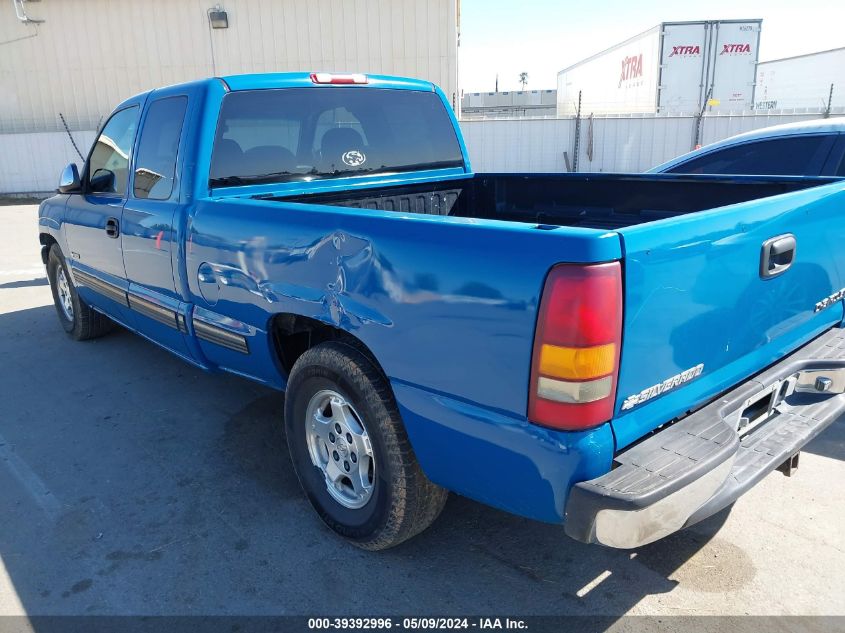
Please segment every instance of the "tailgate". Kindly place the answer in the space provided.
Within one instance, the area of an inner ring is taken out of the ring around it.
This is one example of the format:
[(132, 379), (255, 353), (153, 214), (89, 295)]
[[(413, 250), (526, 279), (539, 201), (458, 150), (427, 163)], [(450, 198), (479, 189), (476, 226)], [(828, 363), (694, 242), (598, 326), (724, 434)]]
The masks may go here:
[[(837, 183), (618, 230), (624, 243), (624, 316), (622, 352), (613, 429), (620, 449), (653, 429), (703, 403), (773, 363), (780, 358), (843, 319), (843, 303), (836, 293), (845, 286), (845, 182)], [(782, 236), (795, 236), (794, 260), (782, 273), (764, 279), (760, 260), (787, 262), (789, 255), (781, 252), (790, 245), (789, 239), (775, 243), (775, 254), (763, 244)]]

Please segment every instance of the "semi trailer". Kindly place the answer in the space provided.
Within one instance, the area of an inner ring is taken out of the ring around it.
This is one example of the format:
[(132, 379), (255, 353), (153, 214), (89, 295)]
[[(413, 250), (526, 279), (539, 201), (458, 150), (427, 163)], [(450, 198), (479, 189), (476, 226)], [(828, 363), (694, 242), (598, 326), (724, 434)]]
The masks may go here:
[(557, 116), (568, 116), (577, 113), (580, 92), (582, 114), (659, 113), (696, 113), (706, 108), (710, 111), (746, 110), (753, 108), (756, 69), (762, 19), (682, 22), (665, 22), (558, 72)]

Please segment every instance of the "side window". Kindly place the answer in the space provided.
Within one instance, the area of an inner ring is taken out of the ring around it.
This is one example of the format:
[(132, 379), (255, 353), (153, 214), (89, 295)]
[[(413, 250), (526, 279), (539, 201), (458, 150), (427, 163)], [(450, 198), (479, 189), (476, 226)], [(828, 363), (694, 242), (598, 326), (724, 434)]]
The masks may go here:
[(138, 106), (132, 106), (116, 113), (111, 117), (96, 141), (89, 160), (87, 176), (90, 192), (125, 194), (127, 186), (129, 161), (138, 120)]
[(708, 174), (785, 175), (818, 175), (817, 170), (820, 161), (824, 160), (829, 150), (832, 137), (828, 135), (813, 135), (773, 139), (751, 142), (715, 151), (670, 169), (669, 173)]
[(149, 108), (141, 132), (134, 173), (133, 192), (135, 197), (143, 199), (166, 200), (172, 193), (176, 167), (177, 152), (187, 105), (187, 97), (170, 97), (153, 102)]

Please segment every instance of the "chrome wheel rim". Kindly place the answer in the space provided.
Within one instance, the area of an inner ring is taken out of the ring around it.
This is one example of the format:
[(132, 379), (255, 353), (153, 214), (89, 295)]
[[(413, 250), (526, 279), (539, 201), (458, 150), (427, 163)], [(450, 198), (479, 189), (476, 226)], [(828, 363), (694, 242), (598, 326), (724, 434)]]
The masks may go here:
[(311, 462), (323, 473), (327, 491), (333, 499), (346, 508), (357, 509), (366, 505), (372, 495), (375, 479), (375, 464), (371, 442), (362, 419), (345, 397), (333, 390), (322, 390), (315, 394), (309, 402), (306, 412), (306, 435)]
[(66, 319), (73, 322), (74, 317), (72, 297), (69, 283), (63, 267), (60, 266), (59, 269), (57, 279), (57, 287), (60, 307)]

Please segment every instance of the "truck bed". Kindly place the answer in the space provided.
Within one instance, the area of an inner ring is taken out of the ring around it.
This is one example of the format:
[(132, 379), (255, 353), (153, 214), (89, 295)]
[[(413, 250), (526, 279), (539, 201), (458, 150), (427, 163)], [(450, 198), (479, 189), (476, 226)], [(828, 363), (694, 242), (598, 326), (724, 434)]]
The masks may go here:
[(478, 174), (471, 178), (430, 184), (376, 188), (352, 192), (311, 194), (277, 199), (286, 201), (423, 214), (502, 220), (545, 225), (579, 227), (612, 230), (804, 189), (831, 181), (825, 178), (750, 177), (591, 174), (546, 174), (540, 175)]
[[(617, 410), (612, 422), (617, 450), (631, 444), (663, 422), (682, 415), (778, 360), (842, 319), (841, 303), (824, 310), (815, 308), (843, 287), (840, 209), (845, 190), (839, 179), (781, 177), (582, 174), (482, 174), (433, 184), (381, 188), (297, 197), (298, 202), (508, 221), (499, 226), (480, 226), (439, 222), (415, 222), (403, 228), (402, 248), (408, 249), (408, 233), (414, 234), (414, 246), (426, 255), (437, 252), (437, 267), (448, 256), (456, 270), (474, 270), (471, 265), (483, 261), (486, 268), (471, 273), (478, 280), (527, 279), (538, 272), (514, 267), (531, 262), (595, 262), (615, 259), (590, 250), (600, 242), (619, 245), (625, 283), (623, 341), (617, 389)], [(368, 234), (378, 225), (390, 239), (397, 234), (390, 224), (360, 215), (349, 215)], [(662, 384), (700, 369), (702, 375), (682, 381), (666, 395), (656, 396)], [(793, 241), (782, 258), (765, 246), (783, 238)], [(509, 270), (493, 268), (488, 253), (503, 253)], [(444, 287), (438, 273), (425, 278), (430, 287)], [(473, 313), (474, 323), (489, 319), (489, 314)], [(408, 270), (404, 278), (415, 281), (420, 273)], [(785, 275), (775, 271), (778, 266), (789, 268)], [(443, 321), (438, 320), (438, 333), (444, 332)], [(410, 222), (422, 216), (406, 215)]]

